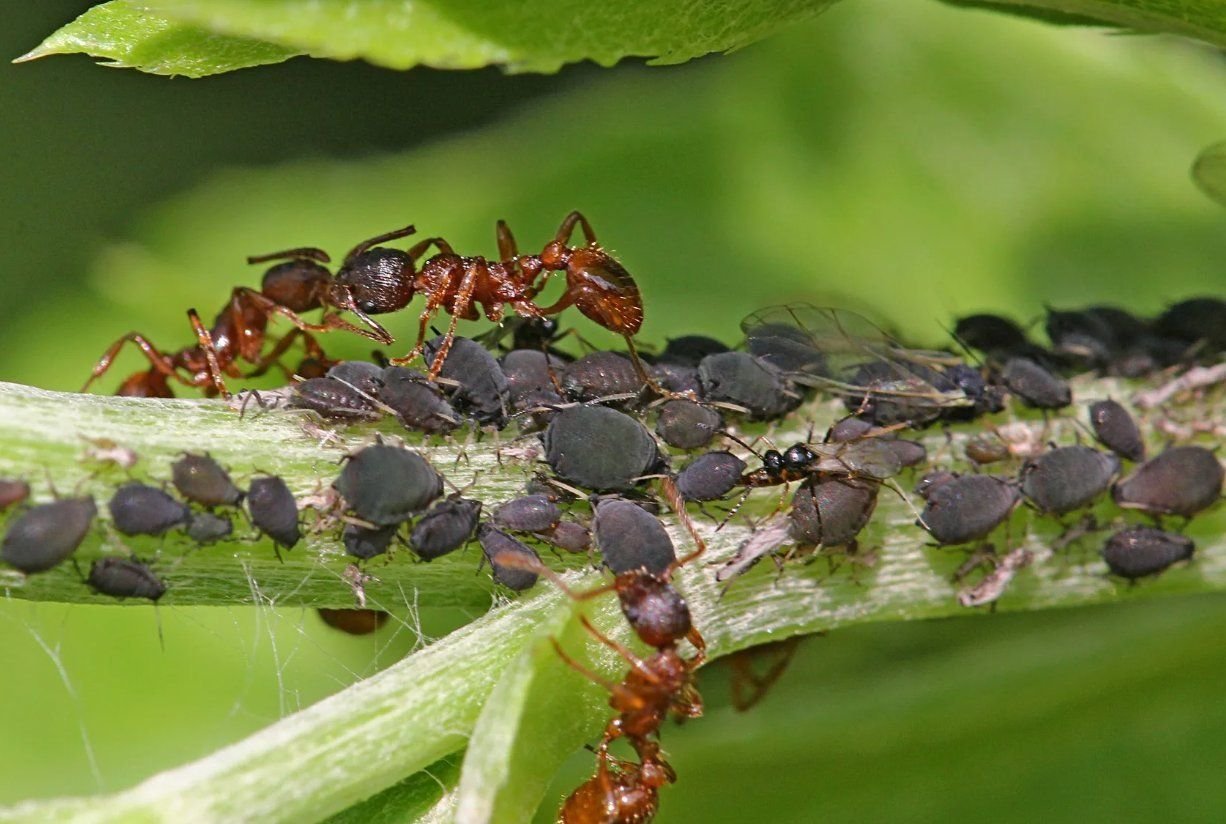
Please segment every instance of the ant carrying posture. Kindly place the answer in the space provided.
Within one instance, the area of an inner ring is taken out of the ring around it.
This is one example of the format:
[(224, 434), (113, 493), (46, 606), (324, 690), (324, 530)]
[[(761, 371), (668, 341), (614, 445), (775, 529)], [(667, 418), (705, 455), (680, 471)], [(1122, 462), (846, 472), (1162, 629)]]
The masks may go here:
[[(386, 283), (387, 262), (406, 254), (395, 249), (375, 248), (376, 244), (414, 233), (411, 226), (365, 240), (349, 252), (336, 279), (324, 265), (331, 260), (320, 248), (298, 248), (248, 258), (249, 263), (284, 260), (265, 271), (260, 290), (237, 286), (209, 329), (205, 328), (195, 309), (188, 309), (188, 318), (196, 334), (197, 344), (169, 354), (162, 352), (140, 333), (132, 332), (115, 341), (100, 358), (82, 392), (107, 371), (125, 342), (137, 344), (152, 366), (125, 379), (116, 394), (141, 397), (174, 397), (168, 381), (172, 379), (187, 386), (203, 388), (207, 394), (229, 395), (223, 376), (238, 377), (258, 376), (279, 360), (299, 336), (303, 339), (308, 361), (325, 365), (329, 362), (310, 332), (345, 329), (389, 344), (393, 338), (362, 313), (343, 275), (359, 272), (366, 289), (378, 289)], [(350, 309), (378, 331), (372, 332), (359, 328), (332, 313), (326, 313), (319, 324), (309, 324), (298, 314), (320, 308)], [(298, 327), (280, 339), (268, 355), (262, 355), (270, 316), (284, 316)], [(240, 360), (254, 365), (256, 369), (244, 374), (234, 365)]]

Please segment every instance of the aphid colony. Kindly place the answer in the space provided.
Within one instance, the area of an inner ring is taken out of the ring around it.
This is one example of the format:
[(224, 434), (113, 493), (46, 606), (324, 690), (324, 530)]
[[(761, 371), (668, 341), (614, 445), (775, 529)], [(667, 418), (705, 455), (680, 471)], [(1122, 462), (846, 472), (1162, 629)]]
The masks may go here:
[[(769, 540), (751, 541), (716, 574), (727, 582), (770, 553), (841, 549), (850, 554), (872, 517), (881, 489), (927, 461), (926, 449), (902, 431), (990, 416), (1015, 401), (1048, 414), (1074, 401), (1064, 374), (1091, 369), (1132, 376), (1219, 358), (1226, 345), (1226, 302), (1206, 297), (1177, 304), (1152, 323), (1104, 306), (1047, 315), (1051, 348), (1039, 347), (1012, 321), (984, 314), (961, 319), (956, 338), (985, 355), (982, 365), (954, 353), (912, 349), (852, 312), (796, 304), (757, 311), (742, 322), (743, 349), (701, 336), (674, 337), (659, 354), (639, 354), (632, 341), (642, 322), (642, 303), (631, 275), (599, 246), (585, 218), (573, 212), (539, 255), (520, 255), (507, 225), (498, 223), (498, 260), (460, 256), (441, 238), (429, 238), (404, 251), (379, 245), (413, 234), (411, 226), (361, 242), (331, 275), (324, 251), (306, 247), (250, 258), (251, 263), (274, 261), (258, 290), (238, 287), (209, 330), (189, 311), (197, 344), (168, 355), (134, 332), (111, 345), (89, 381), (104, 374), (124, 342), (135, 342), (151, 365), (122, 383), (120, 394), (169, 397), (171, 381), (227, 395), (226, 379), (264, 373), (301, 341), (300, 383), (243, 399), (244, 407), (290, 406), (338, 427), (391, 417), (409, 430), (442, 437), (464, 426), (502, 429), (512, 422), (536, 437), (549, 472), (532, 479), (524, 496), (492, 506), (453, 491), (435, 467), (413, 450), (380, 441), (348, 455), (333, 482), (340, 539), (355, 563), (367, 564), (403, 545), (420, 561), (433, 561), (476, 541), (496, 583), (514, 591), (530, 589), (544, 576), (562, 585), (536, 550), (542, 545), (577, 553), (596, 548), (614, 580), (578, 599), (615, 591), (632, 632), (654, 653), (640, 656), (589, 625), (589, 632), (631, 666), (623, 681), (609, 681), (558, 651), (575, 668), (608, 688), (613, 716), (596, 747), (596, 773), (563, 802), (561, 822), (648, 822), (657, 810), (659, 789), (677, 778), (657, 740), (666, 715), (693, 716), (702, 712), (692, 673), (705, 657), (705, 643), (671, 577), (704, 547), (685, 505), (705, 506), (766, 487), (794, 485), (784, 527)], [(1115, 506), (1151, 518), (1153, 527), (1116, 519), (1101, 552), (1110, 572), (1132, 581), (1192, 556), (1192, 541), (1168, 529), (1218, 502), (1224, 470), (1213, 450), (1197, 444), (1172, 445), (1147, 460), (1146, 440), (1125, 406), (1106, 398), (1089, 407), (1088, 424), (1106, 452), (1081, 444), (1037, 449), (1011, 474), (953, 473), (929, 467), (915, 488), (923, 504), (917, 523), (940, 546), (975, 544), (989, 538), (1023, 501), (1041, 517), (1058, 519), (1093, 505), (1109, 490)], [(291, 549), (301, 537), (298, 507), (283, 480), (268, 475), (250, 479), (244, 493), (209, 456), (187, 454), (172, 467), (177, 494), (135, 482), (121, 487), (108, 504), (113, 529), (132, 536), (183, 529), (196, 541), (234, 540), (228, 511), (245, 508), (247, 520), (281, 549)], [(30, 575), (70, 558), (95, 521), (93, 499), (67, 498), (26, 508), (10, 519), (0, 558)], [(402, 310), (420, 292), (425, 298), (414, 345), (405, 357), (379, 363), (331, 362), (314, 335), (343, 329), (388, 345), (393, 338), (372, 316)], [(822, 437), (759, 453), (739, 436), (747, 423), (781, 420), (817, 391), (843, 399), (848, 415)], [(106, 557), (94, 563), (86, 583), (106, 595), (158, 599), (166, 588), (149, 567), (132, 558)], [(588, 318), (626, 338), (627, 353), (592, 352), (576, 358), (558, 349), (556, 313), (573, 304)], [(996, 568), (960, 600), (967, 605), (991, 604), (1032, 557), (1018, 549), (995, 560)], [(988, 428), (965, 445), (967, 457), (978, 467), (1016, 458), (988, 420)], [(680, 560), (658, 517), (652, 485), (689, 528), (696, 548)], [(377, 630), (380, 613), (332, 610), (324, 618), (333, 626), (358, 633)], [(500, 320), (507, 306), (517, 315), (476, 341), (455, 335), (457, 318)], [(565, 293), (548, 307), (534, 302), (552, 272), (566, 273)], [(19, 482), (0, 482), (0, 508), (29, 495)], [(445, 333), (428, 339), (429, 322), (442, 309), (452, 318)], [(618, 738), (628, 741), (635, 759), (616, 758), (608, 749)], [(294, 325), (278, 340), (267, 329), (274, 315)], [(582, 228), (587, 245), (569, 246), (575, 228)], [(683, 460), (669, 451), (710, 450)], [(317, 308), (324, 314), (312, 324), (301, 315)], [(425, 372), (405, 367), (421, 354)]]

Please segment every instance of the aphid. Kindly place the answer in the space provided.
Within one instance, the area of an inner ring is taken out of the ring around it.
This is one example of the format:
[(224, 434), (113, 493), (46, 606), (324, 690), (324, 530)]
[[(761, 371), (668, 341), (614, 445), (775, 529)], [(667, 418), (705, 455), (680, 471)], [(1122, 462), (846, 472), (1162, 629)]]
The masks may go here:
[(570, 400), (581, 402), (595, 400), (616, 395), (629, 395), (636, 396), (643, 391), (646, 384), (634, 362), (616, 352), (596, 351), (565, 365), (560, 378), (562, 388)]
[(868, 523), (876, 505), (879, 485), (848, 478), (823, 478), (819, 476), (811, 479), (797, 489), (793, 496), (792, 505), (788, 513), (791, 537), (798, 542), (812, 546), (827, 547), (852, 545), (856, 537)]
[(0, 512), (15, 504), (22, 502), (28, 498), (30, 491), (28, 483), (18, 480), (0, 479)]
[(1089, 408), (1090, 421), (1096, 437), (1102, 444), (1124, 458), (1138, 463), (1144, 461), (1146, 452), (1145, 444), (1136, 422), (1124, 407), (1116, 401), (1108, 399), (1094, 403)]
[(379, 400), (390, 409), (405, 428), (431, 434), (444, 434), (452, 431), (461, 424), (462, 418), (445, 398), (438, 385), (429, 381), (422, 373), (403, 367), (389, 366), (382, 373)]
[(491, 514), (492, 521), (501, 528), (513, 531), (526, 532), (543, 532), (551, 529), (560, 521), (561, 511), (557, 504), (547, 496), (542, 494), (534, 494), (511, 500), (497, 506)]
[(660, 386), (675, 397), (701, 397), (702, 393), (701, 382), (697, 366), (692, 366), (675, 363), (663, 362), (656, 362), (649, 366), (648, 373)]
[(1069, 405), (1072, 401), (1071, 389), (1065, 381), (1034, 361), (1026, 358), (1014, 357), (1006, 361), (1001, 374), (1001, 378), (1006, 388), (1015, 395), (1027, 406), (1040, 409), (1058, 409)]
[(499, 363), (487, 349), (471, 339), (457, 336), (451, 341), (450, 354), (442, 355), (446, 341), (442, 338), (435, 338), (426, 344), (426, 354), (431, 363), (430, 376), (455, 382), (455, 389), (450, 392), (450, 400), (457, 411), (470, 416), (480, 423), (502, 427), (506, 422), (509, 393), (509, 385)]
[(632, 502), (623, 499), (609, 498), (596, 503), (593, 525), (594, 538), (606, 566), (617, 575), (641, 568), (654, 575), (663, 575), (677, 560), (675, 549), (671, 539), (658, 518), (648, 513)]
[[(644, 824), (654, 819), (659, 805), (658, 788), (675, 781), (675, 775), (670, 765), (658, 757), (658, 747), (655, 755), (641, 755), (642, 764), (614, 758), (603, 748), (597, 754), (597, 772), (566, 798), (558, 815), (558, 824)], [(615, 769), (610, 769), (610, 762), (614, 762)]]
[(576, 406), (562, 410), (553, 417), (543, 437), (547, 460), (553, 470), (560, 478), (588, 489), (600, 491), (624, 491), (633, 488), (639, 477), (650, 473), (660, 460), (656, 441), (640, 422), (618, 411), (605, 407)]
[(1013, 320), (993, 314), (983, 313), (958, 318), (955, 323), (954, 334), (957, 339), (967, 346), (993, 356), (1019, 354), (1031, 346), (1022, 328)]
[(283, 479), (277, 476), (260, 476), (252, 479), (245, 499), (252, 522), (258, 529), (271, 538), (278, 547), (292, 548), (301, 538), (299, 526), (297, 505), (292, 493)]
[(1045, 513), (1061, 514), (1085, 507), (1107, 490), (1120, 469), (1119, 457), (1084, 446), (1056, 447), (1025, 463), (1020, 471), (1021, 491), (1036, 508)]
[(1191, 345), (1200, 344), (1213, 353), (1226, 348), (1226, 301), (1216, 297), (1205, 296), (1182, 301), (1167, 308), (1155, 322), (1155, 331), (1160, 335)]
[(706, 447), (723, 427), (723, 418), (715, 409), (684, 399), (669, 400), (661, 406), (656, 423), (656, 431), (665, 443), (675, 448), (688, 450)]
[(566, 362), (545, 352), (528, 349), (517, 349), (505, 354), (501, 363), (508, 385), (508, 404), (513, 411), (523, 411), (531, 408), (555, 405), (565, 402), (555, 383)]
[(437, 503), (417, 521), (410, 533), (409, 546), (418, 557), (425, 561), (434, 560), (460, 548), (472, 538), (477, 527), (482, 505), (480, 501), (464, 498), (456, 493)]
[(1173, 446), (1139, 466), (1131, 475), (1117, 482), (1113, 488), (1114, 501), (1121, 507), (1139, 509), (1157, 515), (1169, 514), (1189, 517), (1217, 502), (1220, 498), (1225, 471), (1214, 453), (1202, 446)]
[(718, 340), (702, 335), (687, 335), (668, 339), (665, 348), (656, 359), (657, 363), (677, 364), (686, 366), (697, 367), (702, 360), (709, 355), (730, 351), (728, 346)]
[(728, 451), (716, 451), (702, 454), (685, 466), (676, 476), (674, 480), (677, 490), (685, 501), (703, 502), (717, 500), (726, 496), (741, 482), (741, 478), (746, 468), (745, 462)]
[(383, 444), (374, 444), (348, 456), (346, 464), (333, 486), (344, 498), (349, 508), (361, 519), (377, 526), (383, 526), (401, 523), (424, 509), (442, 493), (442, 479), (430, 464), (418, 454), (407, 449)]
[(358, 558), (364, 560), (386, 553), (399, 528), (399, 524), (392, 524), (385, 526), (370, 528), (362, 527), (355, 524), (347, 524), (342, 532), (342, 540), (348, 554)]
[(230, 536), (233, 528), (231, 520), (227, 517), (207, 512), (191, 513), (187, 526), (187, 535), (198, 544), (209, 544)]
[(917, 424), (932, 421), (954, 408), (974, 406), (974, 402), (942, 369), (961, 364), (960, 360), (948, 354), (909, 349), (862, 316), (845, 310), (800, 304), (764, 308), (741, 321), (749, 351), (771, 362), (791, 380), (843, 396), (850, 407), (881, 426), (904, 421)]
[(1056, 353), (1089, 367), (1104, 368), (1122, 354), (1133, 341), (1137, 341), (1149, 334), (1148, 324), (1124, 310), (1109, 306), (1094, 306), (1079, 310), (1058, 311), (1048, 307), (1045, 327)]
[(92, 497), (63, 499), (31, 507), (12, 520), (0, 546), (0, 560), (27, 574), (42, 572), (52, 569), (73, 554), (84, 539), (96, 515), (96, 506)]
[(347, 384), (359, 392), (372, 397), (377, 397), (382, 384), (383, 368), (378, 364), (367, 361), (348, 360), (337, 363), (327, 370), (326, 376)]
[(588, 528), (582, 524), (575, 521), (562, 520), (549, 530), (536, 533), (538, 537), (555, 547), (568, 552), (577, 553), (587, 552), (591, 544), (591, 534)]
[(118, 531), (126, 535), (160, 535), (179, 525), (186, 523), (191, 513), (187, 506), (160, 489), (136, 481), (122, 486), (115, 492), (108, 505), (113, 524)]
[(483, 522), (477, 529), (477, 537), (482, 547), (486, 560), (490, 563), (495, 581), (516, 592), (527, 590), (536, 584), (539, 574), (533, 570), (540, 566), (540, 557), (535, 551), (498, 528)]
[(1035, 554), (1021, 547), (1012, 551), (999, 560), (993, 570), (972, 586), (960, 590), (957, 597), (961, 606), (969, 608), (993, 604), (999, 599), (1018, 572), (1031, 564)]
[(964, 447), (965, 454), (969, 460), (981, 465), (1007, 460), (1011, 455), (1008, 446), (998, 435), (985, 433), (969, 438)]
[(88, 585), (98, 593), (118, 598), (144, 598), (155, 602), (166, 593), (167, 586), (152, 571), (148, 566), (134, 559), (109, 556), (93, 560), (87, 581)]
[(311, 410), (326, 418), (344, 421), (371, 421), (378, 420), (382, 414), (373, 399), (347, 383), (329, 376), (308, 379), (294, 386), (294, 391), (289, 403), (291, 407)]
[(883, 439), (884, 445), (894, 453), (901, 467), (904, 468), (916, 466), (925, 462), (927, 458), (927, 450), (923, 443), (907, 439), (887, 437)]
[(374, 632), (387, 623), (390, 617), (389, 613), (381, 610), (367, 609), (342, 609), (318, 608), (317, 612), (322, 621), (330, 627), (352, 635), (366, 635)]
[(227, 471), (209, 455), (186, 453), (184, 457), (172, 464), (172, 482), (181, 495), (188, 500), (207, 507), (237, 505), (243, 497), (242, 491), (234, 485)]
[(748, 417), (753, 420), (768, 420), (780, 417), (798, 406), (802, 399), (801, 394), (791, 389), (778, 371), (753, 355), (745, 352), (723, 352), (705, 357), (700, 363), (698, 369), (703, 398), (709, 401), (730, 403), (748, 410)]
[(1132, 580), (1160, 573), (1177, 562), (1188, 560), (1192, 557), (1195, 548), (1193, 541), (1185, 536), (1149, 527), (1129, 527), (1114, 534), (1106, 542), (1101, 553), (1112, 574)]
[(928, 483), (922, 493), (928, 502), (917, 524), (923, 527), (942, 545), (956, 545), (984, 538), (1007, 519), (1020, 500), (1020, 493), (1015, 485), (1008, 480), (989, 475), (969, 475), (944, 478), (942, 482)]

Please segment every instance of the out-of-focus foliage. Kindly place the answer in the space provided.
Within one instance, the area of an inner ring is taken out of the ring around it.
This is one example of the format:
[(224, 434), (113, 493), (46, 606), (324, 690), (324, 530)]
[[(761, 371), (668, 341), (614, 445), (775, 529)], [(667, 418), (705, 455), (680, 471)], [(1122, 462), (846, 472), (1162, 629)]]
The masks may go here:
[[(38, 130), (60, 114), (53, 105), (5, 134), (20, 200), (5, 214), (15, 239), (3, 250), (5, 289), (25, 287), (0, 330), (0, 376), (58, 388), (77, 388), (97, 354), (121, 333), (138, 328), (172, 349), (192, 341), (183, 310), (216, 311), (232, 284), (256, 282), (242, 256), (310, 242), (340, 253), (358, 239), (412, 220), (465, 250), (493, 252), (493, 220), (510, 219), (525, 247), (543, 242), (568, 209), (581, 207), (643, 285), (650, 341), (682, 330), (730, 335), (742, 315), (762, 305), (800, 297), (866, 306), (927, 340), (956, 312), (994, 308), (1028, 319), (1042, 306), (1109, 300), (1148, 313), (1179, 296), (1221, 289), (1226, 246), (1222, 212), (1188, 184), (1187, 168), (1198, 149), (1226, 133), (1219, 97), (1226, 79), (1214, 56), (1147, 39), (1110, 37), (922, 4), (863, 1), (839, 5), (815, 25), (721, 59), (663, 72), (626, 67), (555, 100), (530, 105), (507, 122), (411, 152), (336, 161), (318, 156), (353, 152), (282, 127), (225, 85), (187, 107), (149, 79), (106, 73), (64, 91), (66, 118), (92, 98), (126, 108), (103, 136), (68, 119), (50, 136)], [(717, 673), (704, 676), (711, 717), (664, 734), (682, 782), (666, 791), (662, 821), (714, 820), (745, 810), (762, 820), (1083, 821), (1095, 814), (1188, 820), (1223, 807), (1209, 772), (1225, 758), (1226, 725), (1212, 689), (1226, 674), (1213, 642), (1222, 621), (1222, 599), (1206, 598), (1071, 614), (860, 629), (809, 644), (804, 663), (760, 711), (737, 719), (723, 706)], [(396, 657), (412, 639), (337, 637), (300, 612), (163, 609), (167, 651), (159, 652), (152, 611), (0, 604), (0, 655), (16, 673), (0, 691), (9, 713), (0, 740), (3, 800), (96, 790), (79, 732), (88, 731), (105, 787), (113, 789), (218, 747)], [(318, 77), (311, 91), (320, 128), (384, 134), (385, 148), (454, 116), (446, 101), (425, 105), (414, 87), (367, 98), (361, 87)], [(171, 200), (135, 210), (130, 192), (150, 177), (173, 189), (193, 181), (184, 168), (236, 134), (306, 149), (313, 157), (266, 168), (267, 153), (227, 170)], [(47, 276), (67, 254), (80, 261), (99, 236), (118, 236), (78, 288)], [(130, 143), (150, 118), (180, 122), (206, 113), (211, 120), (159, 142)], [(488, 89), (455, 94), (454, 108), (497, 105), (496, 77)], [(581, 753), (555, 794), (576, 784), (592, 759)], [(57, 651), (73, 691), (66, 691), (39, 641)], [(407, 124), (379, 116), (389, 102), (413, 115)], [(127, 353), (115, 377), (140, 367), (140, 357)], [(414, 325), (408, 316), (391, 320), (400, 337)], [(334, 342), (341, 352), (364, 354), (363, 344)], [(6, 72), (60, 71), (47, 62)], [(118, 162), (123, 179), (104, 176)]]
[[(397, 70), (424, 64), (440, 68), (472, 68), (494, 64), (512, 71), (554, 72), (565, 64), (587, 59), (607, 66), (627, 57), (648, 57), (658, 64), (679, 63), (708, 53), (735, 50), (827, 8), (834, 0), (736, 0), (714, 4), (703, 0), (628, 0), (591, 4), (574, 0), (524, 0), (496, 3), (473, 0), (151, 0), (113, 0), (60, 29), (29, 56), (81, 51), (153, 73), (197, 76), (263, 64), (299, 54), (343, 60), (359, 58)], [(1226, 45), (1226, 10), (1211, 0), (1176, 5), (1164, 0), (997, 0), (973, 5), (1061, 23), (1098, 23), (1147, 32), (1176, 33)], [(178, 46), (191, 52), (191, 60), (180, 59), (174, 51)], [(211, 43), (206, 40), (209, 32), (224, 36)], [(265, 51), (254, 47), (255, 41), (264, 41)]]

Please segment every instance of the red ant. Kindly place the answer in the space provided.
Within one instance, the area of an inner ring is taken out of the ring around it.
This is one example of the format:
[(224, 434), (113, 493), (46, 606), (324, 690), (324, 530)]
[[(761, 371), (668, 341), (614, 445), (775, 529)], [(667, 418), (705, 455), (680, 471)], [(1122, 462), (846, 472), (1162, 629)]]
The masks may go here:
[[(391, 337), (361, 312), (340, 274), (336, 279), (324, 265), (331, 260), (321, 249), (297, 248), (248, 258), (249, 264), (285, 259), (265, 272), (260, 290), (237, 286), (209, 329), (205, 328), (194, 308), (187, 313), (198, 343), (169, 354), (162, 352), (140, 333), (132, 332), (115, 341), (98, 361), (82, 392), (109, 369), (122, 346), (130, 341), (139, 347), (152, 366), (127, 378), (120, 386), (119, 395), (146, 397), (174, 397), (168, 382), (173, 379), (184, 385), (203, 388), (207, 394), (229, 395), (223, 377), (259, 376), (280, 359), (298, 336), (304, 339), (308, 363), (325, 364), (329, 362), (310, 332), (343, 329), (391, 343)], [(406, 254), (395, 249), (371, 248), (379, 243), (414, 233), (411, 226), (363, 241), (346, 255), (343, 272), (361, 271), (370, 289), (379, 287), (379, 274), (389, 268), (382, 261)], [(378, 332), (369, 332), (327, 312), (319, 324), (309, 324), (297, 314), (323, 307), (350, 309)], [(281, 338), (267, 355), (261, 355), (266, 340), (268, 319), (276, 314), (290, 319), (297, 328)], [(234, 363), (240, 360), (253, 364), (255, 369), (244, 375)]]
[[(670, 765), (658, 755), (658, 745), (652, 744), (641, 756), (641, 764), (611, 757), (603, 748), (598, 754), (597, 772), (567, 797), (558, 816), (558, 824), (633, 824), (652, 821), (658, 809), (658, 788), (674, 781), (676, 777)], [(610, 770), (610, 762), (615, 762), (616, 771)]]

